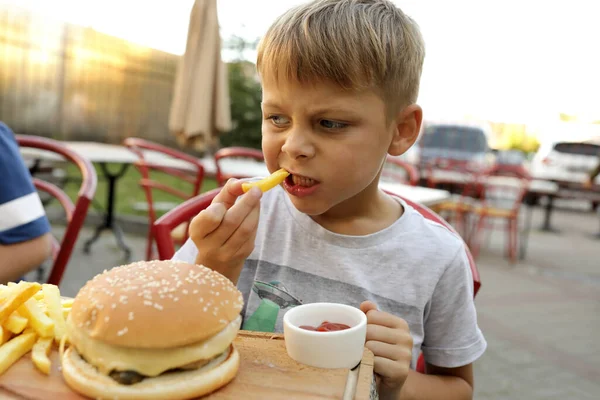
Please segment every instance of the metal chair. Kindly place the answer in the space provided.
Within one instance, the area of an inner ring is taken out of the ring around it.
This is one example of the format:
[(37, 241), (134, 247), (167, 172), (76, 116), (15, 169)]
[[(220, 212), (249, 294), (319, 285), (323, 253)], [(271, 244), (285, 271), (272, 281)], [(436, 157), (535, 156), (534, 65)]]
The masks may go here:
[(157, 220), (152, 227), (157, 247), (158, 255), (160, 260), (167, 260), (172, 258), (175, 253), (175, 243), (172, 238), (172, 231), (182, 224), (188, 224), (194, 216), (209, 206), (214, 198), (221, 190), (221, 188), (217, 188), (199, 195), (182, 203), (175, 208), (166, 213)]
[(81, 184), (75, 205), (64, 191), (55, 185), (37, 178), (33, 178), (33, 183), (37, 189), (55, 198), (65, 211), (67, 226), (61, 241), (53, 237), (53, 262), (47, 282), (52, 284), (59, 285), (61, 281), (68, 263), (81, 228), (87, 215), (88, 209), (96, 190), (97, 182), (96, 172), (91, 162), (69, 149), (58, 141), (42, 137), (26, 135), (15, 135), (17, 142), (21, 148), (34, 148), (54, 153), (58, 155), (77, 166), (81, 173)]
[[(154, 239), (152, 227), (157, 218), (156, 211), (156, 205), (153, 198), (153, 191), (158, 190), (169, 194), (182, 200), (186, 200), (197, 196), (200, 192), (205, 173), (203, 165), (199, 159), (187, 154), (153, 142), (137, 138), (126, 138), (122, 144), (138, 156), (135, 166), (141, 174), (140, 185), (143, 189), (146, 197), (148, 212), (149, 225), (147, 239), (146, 260), (150, 260), (154, 257), (153, 246)], [(173, 232), (173, 239), (180, 244), (184, 243), (187, 239), (187, 223), (183, 225)], [(173, 161), (172, 165), (165, 162), (158, 163), (152, 162), (149, 158), (150, 153), (159, 153), (166, 160)], [(152, 178), (152, 171), (170, 176), (169, 184)], [(176, 181), (183, 182), (187, 190), (176, 186)]]
[(239, 179), (252, 177), (251, 174), (248, 175), (224, 172), (222, 160), (228, 158), (240, 158), (251, 159), (262, 162), (265, 160), (262, 151), (256, 149), (243, 147), (227, 147), (219, 150), (215, 153), (214, 158), (216, 169), (216, 180), (218, 186), (224, 186), (227, 181), (231, 178), (235, 178)]
[(471, 214), (475, 216), (475, 226), (469, 236), (469, 246), (472, 248), (475, 259), (478, 256), (481, 245), (481, 239), (483, 230), (487, 228), (491, 230), (494, 226), (487, 223), (491, 220), (505, 220), (506, 241), (506, 253), (512, 263), (516, 263), (517, 259), (519, 224), (519, 215), (524, 197), (528, 190), (529, 180), (521, 177), (487, 175), (480, 178), (481, 194), (481, 200), (479, 205), (471, 210)]
[(454, 226), (456, 230), (467, 243), (469, 242), (470, 233), (470, 227), (469, 218), (471, 210), (476, 206), (481, 190), (480, 186), (478, 182), (481, 171), (476, 171), (469, 167), (467, 162), (439, 159), (433, 159), (427, 166), (427, 186), (431, 188), (444, 188), (449, 190), (452, 194), (451, 198), (436, 206), (436, 209), (443, 218)]

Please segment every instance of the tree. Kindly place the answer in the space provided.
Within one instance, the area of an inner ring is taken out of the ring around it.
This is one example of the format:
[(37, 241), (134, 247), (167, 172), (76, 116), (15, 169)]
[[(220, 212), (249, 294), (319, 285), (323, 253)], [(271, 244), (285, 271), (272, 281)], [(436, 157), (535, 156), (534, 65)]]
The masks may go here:
[(241, 146), (261, 149), (261, 126), (262, 122), (261, 99), (261, 87), (257, 79), (256, 68), (254, 64), (244, 59), (244, 54), (247, 50), (256, 48), (257, 40), (251, 42), (237, 36), (233, 36), (226, 43), (225, 47), (235, 51), (238, 55), (235, 61), (228, 63), (228, 73), (232, 123), (232, 130), (221, 135), (220, 139), (222, 147)]

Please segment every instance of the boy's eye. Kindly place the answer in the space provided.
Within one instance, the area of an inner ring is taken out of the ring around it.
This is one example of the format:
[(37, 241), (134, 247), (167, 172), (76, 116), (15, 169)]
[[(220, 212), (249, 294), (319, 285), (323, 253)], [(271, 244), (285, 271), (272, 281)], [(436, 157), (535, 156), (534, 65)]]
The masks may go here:
[(267, 118), (269, 121), (270, 119), (272, 123), (277, 126), (284, 125), (288, 123), (289, 123), (289, 119), (286, 118), (282, 116), (276, 115), (272, 115)]
[(341, 129), (346, 128), (347, 124), (339, 122), (328, 120), (320, 120), (319, 122), (321, 126), (327, 129)]

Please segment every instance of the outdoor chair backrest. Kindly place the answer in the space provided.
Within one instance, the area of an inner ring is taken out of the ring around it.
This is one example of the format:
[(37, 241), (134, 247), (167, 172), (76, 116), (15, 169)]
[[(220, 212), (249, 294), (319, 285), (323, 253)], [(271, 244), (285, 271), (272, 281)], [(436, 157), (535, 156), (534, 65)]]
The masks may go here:
[(415, 187), (419, 181), (419, 175), (417, 169), (411, 164), (396, 157), (388, 156), (381, 175), (381, 180), (393, 182), (398, 182), (408, 184)]
[(16, 135), (16, 140), (21, 148), (34, 148), (48, 152), (55, 153), (76, 166), (81, 174), (81, 183), (75, 205), (63, 190), (54, 184), (34, 177), (32, 182), (39, 191), (46, 193), (57, 200), (65, 212), (66, 222), (66, 229), (60, 241), (53, 237), (53, 262), (47, 282), (52, 284), (59, 285), (62, 279), (80, 231), (86, 218), (89, 206), (94, 196), (97, 185), (97, 177), (96, 172), (91, 162), (75, 152), (69, 149), (60, 142), (52, 139), (42, 137), (26, 135)]
[(243, 179), (252, 177), (251, 175), (247, 175), (236, 173), (228, 173), (224, 167), (227, 160), (225, 159), (249, 159), (261, 162), (265, 161), (262, 151), (256, 149), (244, 147), (226, 147), (219, 150), (215, 153), (214, 158), (216, 169), (216, 180), (218, 186), (224, 186), (227, 181), (231, 178)]
[[(151, 227), (157, 218), (157, 212), (153, 194), (155, 190), (161, 191), (177, 198), (177, 203), (184, 201), (198, 195), (201, 189), (205, 174), (204, 166), (198, 158), (168, 147), (139, 138), (126, 138), (123, 143), (126, 147), (137, 155), (139, 159), (134, 163), (141, 176), (139, 183), (145, 194), (148, 212), (149, 226), (146, 259), (150, 260), (153, 256), (153, 236)], [(187, 238), (187, 226), (184, 226), (178, 242), (184, 242)], [(154, 153), (160, 155), (162, 162), (153, 161), (150, 157)], [(170, 178), (159, 180), (155, 178), (159, 174)]]

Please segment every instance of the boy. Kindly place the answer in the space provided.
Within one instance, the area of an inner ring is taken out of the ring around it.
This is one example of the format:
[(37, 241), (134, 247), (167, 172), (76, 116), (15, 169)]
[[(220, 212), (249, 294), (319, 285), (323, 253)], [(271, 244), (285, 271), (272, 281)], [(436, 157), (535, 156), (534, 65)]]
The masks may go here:
[(50, 225), (46, 217), (43, 206), (31, 180), (31, 176), (21, 157), (18, 146), (13, 133), (4, 123), (0, 122), (0, 283), (19, 280), (23, 275), (42, 264), (51, 254), (51, 244)]
[[(472, 363), (485, 351), (486, 343), (476, 323), (471, 276), (462, 240), (439, 225), (428, 221), (399, 199), (386, 195), (377, 186), (386, 155), (400, 155), (414, 144), (422, 122), (422, 110), (416, 103), (425, 48), (417, 25), (388, 0), (318, 0), (288, 11), (273, 24), (259, 45), (257, 64), (263, 91), (262, 149), (269, 172), (284, 168), (292, 174), (283, 183), (263, 195), (257, 187), (243, 194), (240, 181), (230, 180), (208, 208), (195, 217), (190, 226), (190, 239), (174, 258), (209, 266), (236, 282), (245, 297), (244, 329), (281, 330), (282, 309), (304, 302), (338, 302), (359, 306), (368, 316), (367, 346), (374, 354), (380, 399), (471, 399), (473, 391)], [(426, 359), (428, 376), (413, 371), (421, 349)]]

